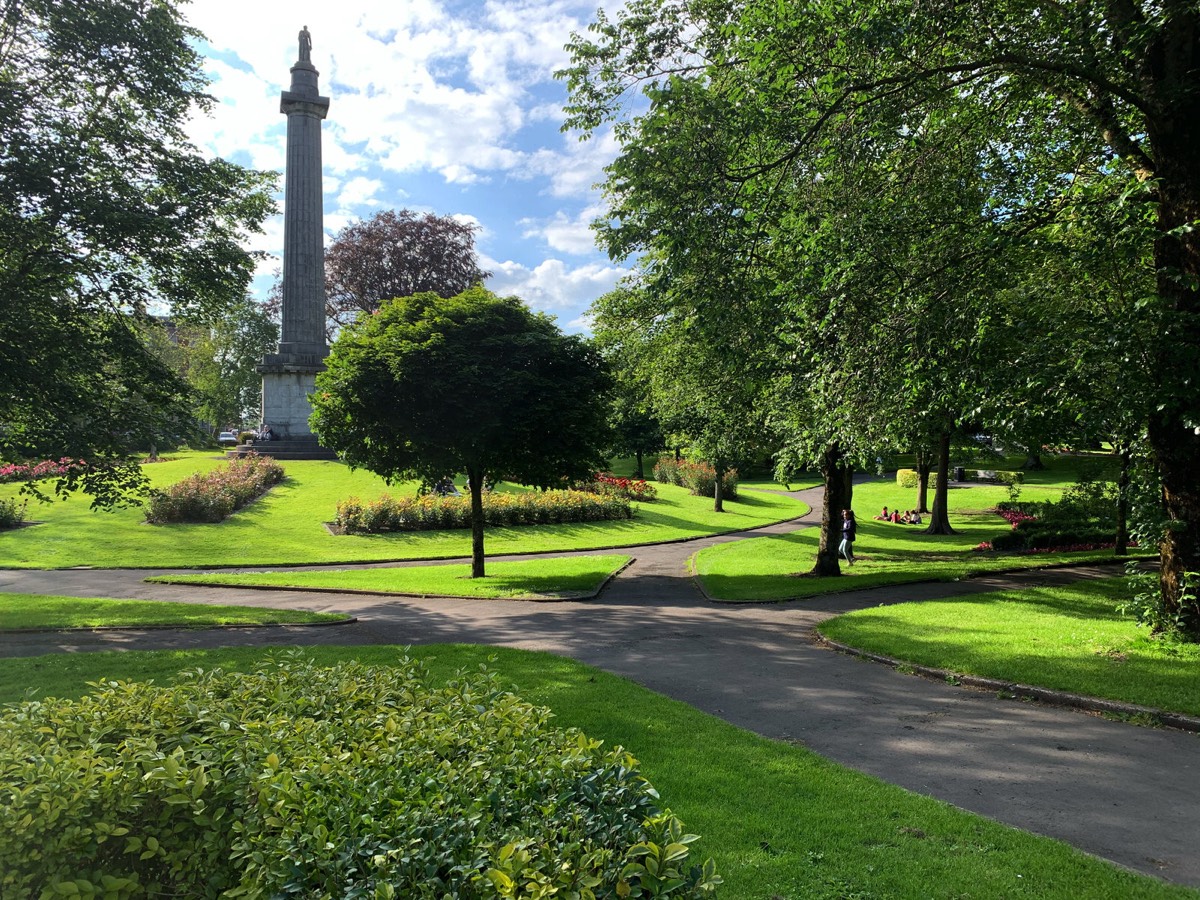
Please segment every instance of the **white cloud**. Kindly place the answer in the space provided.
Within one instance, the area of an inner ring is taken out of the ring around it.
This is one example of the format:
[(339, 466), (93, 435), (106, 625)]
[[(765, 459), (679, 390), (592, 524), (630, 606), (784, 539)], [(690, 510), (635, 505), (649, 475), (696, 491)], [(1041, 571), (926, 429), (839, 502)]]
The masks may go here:
[(338, 195), (337, 201), (339, 205), (344, 208), (360, 206), (375, 207), (382, 206), (382, 202), (374, 196), (384, 188), (383, 182), (378, 179), (360, 177), (356, 177), (347, 182), (341, 189)]
[(590, 254), (596, 251), (595, 235), (590, 228), (591, 222), (601, 214), (601, 207), (594, 205), (585, 208), (572, 217), (565, 212), (559, 211), (550, 220), (523, 219), (518, 223), (524, 227), (523, 236), (540, 238), (546, 242), (550, 248), (556, 251), (578, 255)]
[(594, 193), (594, 188), (605, 179), (604, 167), (616, 157), (618, 146), (611, 130), (597, 133), (588, 141), (580, 141), (570, 135), (564, 135), (564, 149), (557, 151), (544, 149), (535, 154), (531, 167), (535, 173), (550, 177), (550, 193), (559, 197), (586, 196)]
[(548, 259), (531, 268), (511, 260), (505, 261), (483, 260), (483, 267), (494, 272), (487, 286), (498, 295), (517, 295), (534, 309), (568, 317), (573, 323), (595, 299), (613, 289), (618, 281), (629, 273), (624, 269), (598, 264), (590, 264), (571, 268), (559, 259)]
[(195, 128), (196, 139), (222, 155), (241, 149), (253, 153), (256, 166), (280, 167), (279, 139), (264, 140), (266, 130), (280, 122), (277, 93), (282, 89), (298, 46), (291, 30), (307, 23), (312, 35), (312, 60), (321, 72), (321, 89), (333, 99), (324, 163), (336, 175), (363, 171), (373, 161), (395, 172), (436, 171), (453, 184), (471, 184), (487, 178), (489, 172), (552, 176), (554, 193), (563, 195), (596, 181), (598, 147), (545, 154), (520, 146), (522, 128), (561, 115), (560, 104), (532, 96), (531, 88), (563, 92), (552, 73), (568, 62), (564, 46), (570, 31), (584, 28), (593, 8), (586, 3), (486, 2), (456, 17), (435, 2), (395, 4), (366, 0), (355, 15), (314, 0), (261, 0), (253, 5), (223, 0), (201, 0), (186, 11), (220, 56), (235, 55), (241, 66), (214, 59), (208, 67), (220, 105), (216, 122)]
[[(482, 268), (493, 270), (492, 289), (521, 296), (536, 307), (562, 315), (574, 328), (587, 304), (612, 287), (624, 271), (602, 262), (587, 225), (600, 212), (593, 187), (617, 149), (610, 132), (583, 143), (551, 129), (561, 120), (565, 89), (552, 74), (568, 62), (564, 46), (572, 31), (583, 31), (594, 13), (595, 0), (478, 0), (466, 2), (360, 0), (347, 9), (319, 0), (195, 0), (182, 11), (208, 38), (210, 91), (218, 102), (213, 116), (190, 123), (191, 139), (209, 152), (250, 162), (254, 167), (282, 171), (285, 161), (286, 118), (279, 113), (279, 93), (288, 87), (288, 70), (297, 58), (297, 31), (305, 24), (312, 35), (312, 61), (319, 71), (322, 93), (331, 98), (329, 117), (322, 126), (326, 240), (346, 225), (381, 208), (403, 205), (409, 196), (445, 205), (446, 185), (461, 189), (465, 207), (455, 218), (487, 226), (476, 238), (505, 263), (481, 259)], [(541, 203), (528, 205), (522, 221), (503, 204), (511, 202), (513, 182), (527, 183), (530, 195), (557, 198), (553, 215)], [(282, 246), (282, 219), (277, 216), (254, 246), (277, 254)], [(572, 265), (547, 254), (574, 257)], [(269, 272), (279, 265), (277, 258), (265, 264)]]

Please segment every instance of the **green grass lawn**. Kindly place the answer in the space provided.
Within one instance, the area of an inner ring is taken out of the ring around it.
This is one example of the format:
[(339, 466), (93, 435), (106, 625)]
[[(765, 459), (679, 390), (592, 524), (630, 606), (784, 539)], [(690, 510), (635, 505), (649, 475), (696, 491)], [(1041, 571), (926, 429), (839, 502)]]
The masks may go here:
[[(61, 568), (76, 566), (111, 567), (210, 567), (450, 558), (471, 555), (469, 530), (379, 535), (332, 536), (322, 524), (333, 519), (337, 502), (354, 495), (364, 499), (416, 490), (412, 483), (389, 487), (375, 475), (331, 461), (285, 461), (286, 481), (220, 524), (149, 526), (139, 509), (91, 512), (87, 499), (76, 495), (64, 502), (30, 506), (28, 519), (45, 523), (0, 533), (0, 567)], [(639, 505), (633, 520), (565, 525), (487, 529), (486, 548), (490, 555), (534, 552), (602, 549), (736, 531), (804, 514), (806, 506), (790, 498), (775, 494), (747, 491), (723, 513), (712, 512), (712, 500), (691, 496), (681, 488), (660, 485), (658, 501)], [(206, 471), (226, 461), (209, 453), (185, 453), (170, 461), (146, 466), (155, 487), (166, 487), (197, 471)], [(16, 493), (16, 485), (0, 486), (0, 500)]]
[[(692, 566), (708, 594), (716, 599), (731, 601), (776, 601), (911, 582), (955, 579), (990, 571), (1043, 566), (1060, 562), (1113, 560), (1111, 551), (1024, 554), (978, 553), (971, 548), (1010, 528), (1007, 522), (988, 510), (1008, 496), (1007, 488), (995, 486), (951, 487), (949, 494), (951, 524), (958, 533), (950, 536), (922, 535), (923, 526), (896, 525), (872, 520), (882, 506), (908, 508), (915, 505), (913, 492), (900, 489), (892, 480), (858, 484), (853, 495), (858, 527), (855, 549), (857, 561), (853, 568), (842, 564), (842, 576), (818, 578), (808, 575), (814, 563), (820, 533), (816, 527), (785, 535), (750, 539), (706, 548), (693, 556)], [(1050, 480), (1045, 484), (1026, 486), (1021, 495), (1027, 499), (1055, 499), (1063, 484)]]
[(0, 593), (0, 628), (7, 630), (23, 629), (168, 626), (177, 627), (209, 627), (215, 625), (241, 625), (314, 623), (344, 621), (348, 617), (339, 614), (220, 605), (194, 604), (147, 600), (84, 598), (31, 594)]
[(486, 577), (472, 579), (470, 564), (459, 564), (363, 569), (245, 573), (215, 573), (148, 577), (148, 582), (191, 584), (282, 587), (428, 596), (517, 599), (561, 599), (592, 596), (611, 575), (630, 561), (631, 557), (620, 555), (599, 555), (486, 563)]
[[(619, 678), (558, 657), (511, 650), (443, 645), (410, 649), (410, 654), (431, 660), (432, 674), (440, 681), (485, 662), (514, 685), (525, 699), (552, 708), (559, 726), (575, 726), (609, 745), (623, 745), (641, 761), (643, 770), (668, 805), (701, 840), (691, 846), (698, 860), (713, 856), (726, 883), (718, 895), (726, 900), (873, 898), (1051, 897), (1194, 898), (1200, 894), (1120, 869), (1052, 840), (1019, 831), (835, 765), (800, 747), (761, 738)], [(39, 686), (39, 696), (80, 696), (89, 681), (151, 678), (163, 684), (184, 668), (250, 667), (262, 650), (79, 654), (0, 660), (0, 700), (20, 700), (30, 684)], [(375, 664), (393, 663), (406, 651), (397, 647), (314, 648), (303, 653), (325, 663), (352, 658)]]
[(821, 624), (819, 632), (841, 643), (909, 662), (970, 674), (1142, 705), (1192, 715), (1200, 715), (1200, 645), (1158, 640), (1114, 608), (1125, 595), (1121, 578), (1057, 588), (1043, 588), (934, 601), (893, 604), (849, 613)]

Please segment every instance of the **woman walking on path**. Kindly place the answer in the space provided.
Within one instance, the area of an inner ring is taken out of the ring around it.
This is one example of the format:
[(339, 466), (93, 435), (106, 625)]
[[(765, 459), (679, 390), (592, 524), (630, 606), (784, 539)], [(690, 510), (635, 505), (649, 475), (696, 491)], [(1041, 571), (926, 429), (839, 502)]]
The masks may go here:
[(843, 556), (851, 567), (854, 563), (853, 543), (856, 536), (856, 520), (852, 510), (846, 508), (843, 512), (843, 523), (842, 528), (843, 538), (839, 548), (839, 555)]

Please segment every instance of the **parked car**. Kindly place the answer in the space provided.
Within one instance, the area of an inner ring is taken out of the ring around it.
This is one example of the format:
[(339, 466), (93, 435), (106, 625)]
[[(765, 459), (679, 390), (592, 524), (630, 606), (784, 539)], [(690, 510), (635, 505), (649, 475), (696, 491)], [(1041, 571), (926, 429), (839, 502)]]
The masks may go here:
[(239, 443), (238, 432), (224, 431), (218, 435), (218, 443), (223, 446), (233, 446)]

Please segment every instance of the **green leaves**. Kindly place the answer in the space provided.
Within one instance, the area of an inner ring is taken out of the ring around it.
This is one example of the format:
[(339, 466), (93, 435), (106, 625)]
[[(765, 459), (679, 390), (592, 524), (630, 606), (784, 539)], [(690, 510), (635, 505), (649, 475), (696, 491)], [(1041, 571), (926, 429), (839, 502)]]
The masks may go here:
[(269, 195), (275, 177), (204, 157), (186, 142), (183, 127), (190, 114), (207, 106), (193, 30), (183, 24), (174, 5), (160, 0), (101, 0), (83, 5), (53, 0), (24, 0), (9, 6), (0, 53), (0, 175), (0, 367), (7, 373), (0, 391), (0, 460), (72, 455), (99, 464), (120, 457), (151, 435), (179, 437), (178, 423), (189, 415), (182, 384), (141, 343), (133, 322), (155, 304), (208, 323), (245, 295), (255, 260), (242, 249), (243, 233), (257, 230), (274, 208)]
[[(563, 335), (548, 316), (534, 313), (515, 297), (501, 298), (478, 286), (448, 299), (429, 292), (392, 300), (342, 332), (332, 347), (325, 372), (317, 375), (311, 422), (323, 445), (338, 451), (349, 464), (369, 469), (389, 481), (413, 476), (431, 484), (462, 471), (480, 486), (487, 477), (546, 487), (583, 478), (604, 467), (599, 450), (608, 443), (606, 417), (609, 377), (600, 356), (578, 337)], [(473, 496), (475, 574), (483, 575), (482, 504)]]
[(578, 732), (551, 728), (549, 713), (506, 692), (490, 672), (460, 677), (443, 686), (429, 685), (421, 666), (405, 658), (388, 668), (346, 664), (327, 670), (294, 657), (272, 660), (250, 674), (196, 671), (172, 687), (110, 682), (79, 702), (49, 701), (12, 707), (0, 721), (0, 770), (6, 801), (0, 808), (0, 893), (17, 896), (77, 896), (132, 897), (166, 893), (196, 897), (306, 895), (401, 897), (610, 897), (619, 881), (648, 896), (701, 897), (716, 876), (710, 869), (686, 870), (688, 837), (638, 772), (636, 761), (619, 747), (608, 751)]

